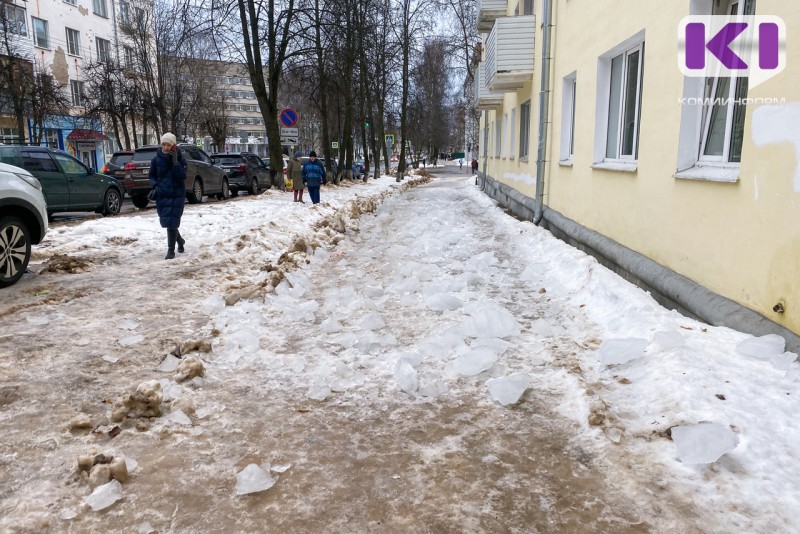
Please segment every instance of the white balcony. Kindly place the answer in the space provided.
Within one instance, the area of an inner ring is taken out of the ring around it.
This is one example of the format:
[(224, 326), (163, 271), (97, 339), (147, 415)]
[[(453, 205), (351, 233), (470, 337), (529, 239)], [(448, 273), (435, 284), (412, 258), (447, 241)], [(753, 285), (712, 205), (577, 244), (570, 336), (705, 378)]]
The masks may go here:
[(507, 4), (507, 0), (477, 0), (478, 17), (477, 22), (477, 28), (479, 32), (486, 32), (490, 31), (496, 19), (506, 15)]
[(505, 17), (497, 18), (486, 42), (485, 62), (486, 66), (486, 85), (492, 91), (512, 92), (522, 87), (524, 83), (531, 81), (534, 70), (534, 61), (535, 15)]
[(498, 108), (503, 104), (503, 92), (493, 92), (486, 86), (485, 63), (480, 61), (476, 70), (474, 82), (475, 98), (475, 108), (481, 110), (490, 110)]

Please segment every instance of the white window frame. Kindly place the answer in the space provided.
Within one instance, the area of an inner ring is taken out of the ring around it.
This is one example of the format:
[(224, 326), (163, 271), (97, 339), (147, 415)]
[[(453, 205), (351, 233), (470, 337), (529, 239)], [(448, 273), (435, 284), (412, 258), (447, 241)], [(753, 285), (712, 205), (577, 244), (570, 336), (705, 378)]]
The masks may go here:
[(85, 107), (84, 96), (83, 92), (84, 86), (84, 82), (77, 80), (70, 80), (70, 84), (71, 96), (72, 105), (78, 107)]
[[(707, 95), (714, 99), (720, 78), (715, 76), (706, 78), (684, 77), (683, 100), (676, 169), (675, 178), (724, 182), (737, 182), (739, 177), (740, 163), (729, 161), (735, 104), (729, 100), (726, 111), (726, 125), (722, 156), (708, 156), (704, 155), (708, 138), (711, 116), (711, 107), (703, 100)], [(690, 0), (690, 15), (729, 14), (731, 7), (737, 0), (725, 2), (719, 11), (715, 11), (713, 0)], [(733, 77), (727, 92), (731, 99), (735, 98), (737, 78)], [(737, 14), (742, 12), (743, 1), (738, 1)], [(691, 102), (701, 102), (700, 106)]]
[[(65, 28), (67, 47), (67, 52), (69, 55), (76, 56), (80, 57), (81, 48), (80, 43), (80, 31), (67, 27)], [(71, 35), (73, 36), (71, 39)]]
[[(111, 41), (98, 37), (96, 37), (96, 51), (97, 61), (105, 63), (112, 59), (111, 48)], [(100, 52), (104, 50), (104, 54)]]
[[(639, 147), (640, 113), (642, 102), (643, 74), (645, 31), (641, 30), (598, 58), (596, 104), (595, 111), (595, 135), (593, 167), (603, 169), (636, 172)], [(625, 156), (621, 155), (622, 140), (624, 133), (624, 128), (620, 127), (618, 133), (618, 143), (615, 155), (621, 157), (607, 157), (609, 120), (617, 120), (622, 122), (626, 110), (621, 105), (617, 117), (609, 118), (610, 113), (612, 70), (612, 59), (623, 56), (623, 76), (619, 98), (624, 102), (626, 81), (624, 77), (627, 65), (626, 58), (639, 50), (639, 67), (637, 71), (638, 81), (636, 87), (637, 92), (635, 116), (635, 122), (633, 154)]]
[(530, 99), (520, 105), (520, 131), (519, 156), (519, 160), (527, 161), (530, 147), (530, 132), (531, 110), (531, 101)]
[(135, 64), (134, 55), (134, 51), (131, 46), (123, 45), (123, 59), (125, 68), (129, 69), (133, 69)]
[(574, 156), (574, 143), (575, 133), (576, 99), (577, 73), (574, 72), (564, 77), (562, 83), (562, 104), (561, 127), (561, 137), (560, 160), (560, 164), (571, 164)]
[(5, 17), (10, 33), (25, 37), (27, 36), (27, 14), (25, 9), (19, 6), (5, 3), (1, 5), (5, 12)]
[(106, 0), (93, 0), (93, 12), (94, 14), (104, 18), (108, 18), (108, 13)]
[(122, 1), (124, 2), (120, 2), (119, 7), (120, 22), (123, 24), (130, 24), (130, 3)]
[[(34, 46), (39, 48), (48, 49), (50, 48), (49, 31), (49, 25), (47, 20), (36, 17), (31, 17), (32, 21), (32, 29)], [(43, 23), (44, 35), (45, 43), (42, 43), (37, 32), (36, 25), (37, 21)]]
[(502, 127), (503, 123), (502, 118), (498, 116), (495, 122), (495, 157), (500, 159), (502, 148)]
[(509, 145), (507, 150), (508, 156), (511, 160), (515, 160), (515, 152), (516, 130), (517, 125), (516, 116), (516, 108), (512, 108), (511, 110), (509, 126), (510, 135), (509, 138)]

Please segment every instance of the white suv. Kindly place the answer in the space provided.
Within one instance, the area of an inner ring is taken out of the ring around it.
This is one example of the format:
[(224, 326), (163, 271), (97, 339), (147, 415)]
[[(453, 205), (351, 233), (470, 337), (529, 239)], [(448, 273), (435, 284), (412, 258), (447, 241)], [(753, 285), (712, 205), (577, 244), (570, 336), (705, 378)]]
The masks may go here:
[(40, 182), (26, 170), (0, 162), (0, 288), (12, 285), (22, 277), (26, 270), (31, 254), (31, 245), (41, 243), (48, 229), (47, 207)]

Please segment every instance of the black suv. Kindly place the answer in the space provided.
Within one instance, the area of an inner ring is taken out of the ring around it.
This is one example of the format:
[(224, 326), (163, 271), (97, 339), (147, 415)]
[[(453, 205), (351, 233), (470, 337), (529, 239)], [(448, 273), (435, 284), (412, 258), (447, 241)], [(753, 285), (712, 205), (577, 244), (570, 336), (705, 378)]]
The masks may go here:
[(101, 172), (104, 174), (112, 176), (119, 181), (120, 184), (124, 184), (125, 170), (125, 165), (132, 160), (134, 152), (133, 150), (122, 150), (114, 153), (108, 162), (102, 167)]
[[(186, 188), (186, 196), (190, 203), (201, 203), (204, 195), (210, 196), (215, 195), (218, 200), (229, 198), (230, 194), (228, 176), (223, 168), (212, 163), (210, 157), (200, 148), (191, 144), (178, 144), (180, 149), (187, 161)], [(150, 145), (137, 148), (134, 152), (133, 159), (125, 165), (124, 187), (136, 208), (145, 208), (149, 202), (147, 196), (150, 190), (149, 177), (150, 164), (158, 149), (159, 145)]]
[(0, 161), (25, 169), (40, 181), (47, 204), (47, 214), (51, 215), (56, 212), (77, 211), (93, 211), (106, 215), (113, 215), (120, 212), (124, 193), (120, 184), (112, 177), (100, 174), (66, 152), (45, 147), (12, 145), (0, 146)]
[(247, 152), (240, 153), (217, 153), (209, 155), (214, 164), (219, 165), (226, 170), (229, 180), (229, 185), (232, 195), (236, 196), (241, 191), (246, 191), (253, 196), (259, 194), (261, 187), (268, 190), (271, 186), (269, 162), (263, 160), (255, 154)]

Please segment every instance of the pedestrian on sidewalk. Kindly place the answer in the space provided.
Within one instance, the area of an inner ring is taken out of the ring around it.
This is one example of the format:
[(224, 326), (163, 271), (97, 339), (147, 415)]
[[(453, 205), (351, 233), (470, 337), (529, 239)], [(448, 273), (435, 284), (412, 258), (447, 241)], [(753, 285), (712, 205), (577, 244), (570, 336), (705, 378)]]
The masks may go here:
[(302, 183), (308, 188), (308, 192), (313, 204), (318, 204), (320, 201), (320, 185), (327, 183), (325, 168), (316, 156), (316, 152), (312, 150), (309, 154), (309, 161), (304, 164), (302, 168)]
[(161, 136), (161, 145), (151, 162), (149, 172), (149, 182), (155, 198), (160, 225), (167, 229), (168, 249), (165, 260), (169, 260), (175, 258), (175, 246), (177, 242), (179, 253), (183, 253), (185, 241), (180, 234), (179, 229), (186, 198), (185, 184), (187, 163), (177, 144), (175, 135), (168, 132)]
[(473, 174), (476, 174), (478, 170), (478, 163), (477, 159), (473, 158), (471, 165)]
[(292, 181), (292, 185), (294, 197), (294, 202), (304, 203), (303, 198), (304, 185), (302, 177), (302, 165), (300, 159), (301, 155), (301, 151), (296, 151), (291, 159), (289, 159), (287, 167), (287, 175)]
[(461, 158), (459, 160), (459, 168), (462, 169), (463, 169), (463, 166), (464, 160), (465, 159)]

